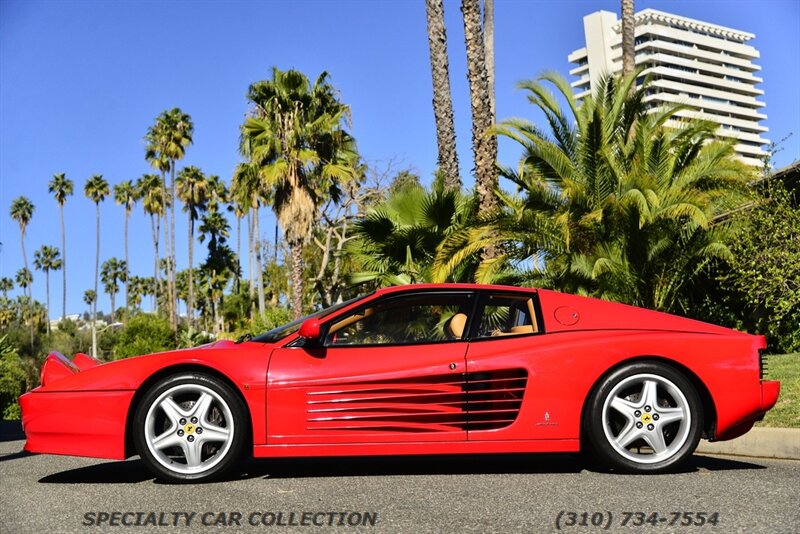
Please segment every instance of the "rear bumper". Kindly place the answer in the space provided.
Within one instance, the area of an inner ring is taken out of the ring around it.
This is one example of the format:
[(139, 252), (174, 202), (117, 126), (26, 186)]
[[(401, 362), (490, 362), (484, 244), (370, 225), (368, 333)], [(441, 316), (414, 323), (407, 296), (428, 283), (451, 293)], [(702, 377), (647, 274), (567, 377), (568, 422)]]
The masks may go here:
[(125, 459), (126, 416), (135, 391), (44, 392), (35, 390), (20, 397), (23, 429), (26, 435), (25, 450), (31, 452), (82, 456), (111, 459)]
[(760, 403), (756, 411), (735, 425), (728, 428), (717, 436), (713, 441), (723, 441), (736, 438), (748, 432), (756, 422), (762, 420), (766, 414), (776, 403), (778, 399), (780, 391), (780, 381), (761, 381), (760, 383)]

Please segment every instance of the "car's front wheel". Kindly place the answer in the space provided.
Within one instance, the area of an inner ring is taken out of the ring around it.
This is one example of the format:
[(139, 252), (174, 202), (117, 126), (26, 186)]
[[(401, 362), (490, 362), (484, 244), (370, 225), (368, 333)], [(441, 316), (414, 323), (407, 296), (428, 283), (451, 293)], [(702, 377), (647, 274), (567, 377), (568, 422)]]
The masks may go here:
[(674, 469), (694, 452), (700, 438), (703, 426), (701, 401), (694, 387), (686, 377), (673, 368), (663, 364), (650, 362), (638, 362), (619, 368), (604, 379), (592, 393), (585, 415), (584, 426), (590, 446), (599, 460), (612, 469), (632, 473), (655, 473)]
[(134, 441), (139, 455), (150, 470), (159, 477), (174, 482), (207, 481), (219, 477), (235, 464), (243, 452), (247, 428), (245, 407), (231, 387), (215, 377), (201, 373), (190, 372), (178, 374), (162, 379), (151, 387), (142, 398), (133, 421)]

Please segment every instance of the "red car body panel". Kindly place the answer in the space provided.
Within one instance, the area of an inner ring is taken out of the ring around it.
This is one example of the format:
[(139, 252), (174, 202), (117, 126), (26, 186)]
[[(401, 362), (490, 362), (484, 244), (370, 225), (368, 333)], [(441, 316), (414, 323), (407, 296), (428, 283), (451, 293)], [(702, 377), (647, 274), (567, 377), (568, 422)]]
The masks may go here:
[(250, 413), (255, 457), (510, 452), (577, 452), (580, 448), (581, 426), (587, 396), (606, 373), (622, 363), (642, 359), (666, 361), (687, 374), (699, 390), (714, 425), (708, 425), (707, 437), (720, 441), (743, 434), (777, 402), (779, 382), (760, 380), (759, 351), (765, 348), (765, 339), (709, 324), (625, 305), (542, 290), (464, 284), (418, 285), (383, 289), (319, 320), (322, 325), (369, 301), (405, 292), (441, 291), (484, 291), (532, 295), (539, 301), (540, 334), (414, 345), (310, 348), (295, 346), (297, 332), (275, 343), (221, 341), (210, 345), (101, 364), (82, 354), (71, 362), (57, 353), (49, 356), (42, 370), (42, 386), (20, 397), (27, 451), (118, 459), (131, 455), (129, 425), (137, 398), (154, 380), (181, 369), (204, 369), (230, 382), (239, 391)]

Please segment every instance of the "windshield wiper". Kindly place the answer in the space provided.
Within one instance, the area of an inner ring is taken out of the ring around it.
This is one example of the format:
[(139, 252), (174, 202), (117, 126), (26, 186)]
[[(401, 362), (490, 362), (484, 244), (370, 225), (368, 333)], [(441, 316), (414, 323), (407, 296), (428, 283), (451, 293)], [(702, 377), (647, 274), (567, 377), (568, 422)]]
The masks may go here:
[(253, 339), (253, 335), (250, 333), (246, 333), (241, 336), (235, 341), (236, 344), (240, 344), (244, 342), (249, 341)]

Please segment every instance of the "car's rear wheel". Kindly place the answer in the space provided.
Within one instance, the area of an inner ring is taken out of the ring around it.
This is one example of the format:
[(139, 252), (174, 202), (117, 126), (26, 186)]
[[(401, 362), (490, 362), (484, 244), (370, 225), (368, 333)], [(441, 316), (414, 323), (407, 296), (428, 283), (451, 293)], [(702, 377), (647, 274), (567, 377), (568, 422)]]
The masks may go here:
[(649, 362), (641, 362), (624, 366), (611, 373), (593, 391), (585, 414), (584, 427), (589, 443), (598, 460), (612, 469), (632, 473), (656, 473), (674, 469), (693, 453), (699, 441), (703, 426), (703, 412), (700, 398), (690, 381), (678, 371), (664, 364)]
[(145, 464), (158, 477), (175, 482), (205, 481), (220, 477), (238, 461), (243, 451), (247, 429), (245, 408), (241, 400), (227, 384), (213, 376), (193, 372), (178, 374), (162, 379), (146, 392), (138, 406), (133, 423), (133, 437), (138, 452)]

